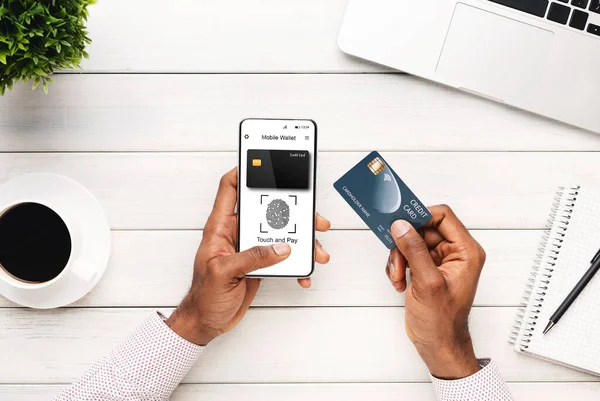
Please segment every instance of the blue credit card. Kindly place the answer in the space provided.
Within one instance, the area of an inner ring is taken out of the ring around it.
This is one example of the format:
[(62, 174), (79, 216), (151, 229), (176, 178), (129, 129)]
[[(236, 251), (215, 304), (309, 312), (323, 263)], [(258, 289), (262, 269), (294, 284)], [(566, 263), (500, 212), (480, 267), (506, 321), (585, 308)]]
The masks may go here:
[(392, 249), (396, 246), (390, 231), (392, 223), (399, 219), (408, 221), (418, 230), (431, 219), (431, 213), (400, 178), (378, 152), (373, 151), (337, 181), (334, 183), (334, 187), (346, 201), (385, 245), (388, 249)]

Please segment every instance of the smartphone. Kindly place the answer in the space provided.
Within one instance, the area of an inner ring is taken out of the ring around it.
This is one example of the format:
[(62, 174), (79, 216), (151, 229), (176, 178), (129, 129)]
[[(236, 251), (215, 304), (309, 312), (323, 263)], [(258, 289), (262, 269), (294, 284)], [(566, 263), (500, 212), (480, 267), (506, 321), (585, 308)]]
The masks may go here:
[(314, 269), (315, 237), (315, 214), (316, 194), (315, 189), (317, 154), (317, 124), (311, 120), (259, 119), (246, 119), (240, 123), (238, 182), (238, 251), (243, 251), (257, 245), (272, 245), (279, 242), (286, 242), (292, 247), (291, 255), (278, 265), (258, 270), (248, 277), (309, 277)]

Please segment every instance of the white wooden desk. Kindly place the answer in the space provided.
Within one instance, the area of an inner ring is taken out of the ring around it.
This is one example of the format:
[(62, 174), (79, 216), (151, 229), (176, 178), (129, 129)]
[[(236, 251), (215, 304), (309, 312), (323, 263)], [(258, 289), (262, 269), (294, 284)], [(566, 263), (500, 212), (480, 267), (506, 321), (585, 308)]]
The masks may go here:
[(29, 171), (57, 172), (74, 178), (91, 190), (105, 207), (113, 230), (113, 252), (107, 273), (92, 293), (71, 307), (51, 311), (26, 310), (0, 298), (0, 401), (47, 400), (110, 350), (156, 308), (168, 310), (177, 305), (189, 285), (193, 257), (221, 175), (235, 164), (239, 120), (249, 116), (314, 118), (319, 125), (321, 157), (318, 185), (318, 210), (333, 221), (333, 231), (319, 237), (332, 255), (332, 263), (315, 271), (312, 290), (301, 290), (293, 281), (265, 281), (251, 311), (236, 330), (212, 343), (172, 399), (177, 400), (366, 400), (434, 400), (427, 372), (404, 334), (403, 297), (395, 293), (383, 272), (388, 253), (332, 188), (332, 182), (369, 150), (379, 150), (427, 204), (450, 203), (489, 253), (470, 322), (478, 356), (491, 356), (498, 363), (517, 399), (596, 400), (600, 394), (597, 378), (513, 353), (507, 339), (556, 186), (562, 183), (597, 184), (600, 180), (600, 136), (508, 108), (347, 57), (336, 48), (336, 36), (347, 0), (102, 0), (91, 8), (89, 28), (93, 42), (83, 72), (58, 74), (48, 96), (23, 84), (0, 100), (0, 182)]

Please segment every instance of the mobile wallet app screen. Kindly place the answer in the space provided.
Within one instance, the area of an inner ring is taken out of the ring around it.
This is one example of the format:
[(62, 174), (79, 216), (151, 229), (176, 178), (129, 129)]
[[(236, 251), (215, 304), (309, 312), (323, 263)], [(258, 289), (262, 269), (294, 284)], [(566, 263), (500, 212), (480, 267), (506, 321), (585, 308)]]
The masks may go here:
[(270, 245), (280, 242), (288, 243), (292, 249), (290, 257), (278, 265), (260, 270), (252, 274), (260, 276), (306, 276), (312, 272), (314, 253), (314, 175), (316, 143), (316, 127), (312, 121), (300, 120), (245, 120), (241, 126), (239, 182), (239, 239), (240, 251), (259, 245)]

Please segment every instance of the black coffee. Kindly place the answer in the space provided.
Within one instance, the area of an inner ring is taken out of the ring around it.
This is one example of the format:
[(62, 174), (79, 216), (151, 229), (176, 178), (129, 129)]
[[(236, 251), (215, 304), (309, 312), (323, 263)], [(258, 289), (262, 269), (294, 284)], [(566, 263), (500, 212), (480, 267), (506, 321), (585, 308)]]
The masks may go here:
[(72, 244), (70, 234), (66, 225), (60, 216), (50, 208), (37, 203), (23, 203), (15, 206), (6, 211), (0, 218), (0, 267), (16, 279), (31, 283), (41, 283), (49, 281), (58, 276), (66, 266), (70, 257)]

